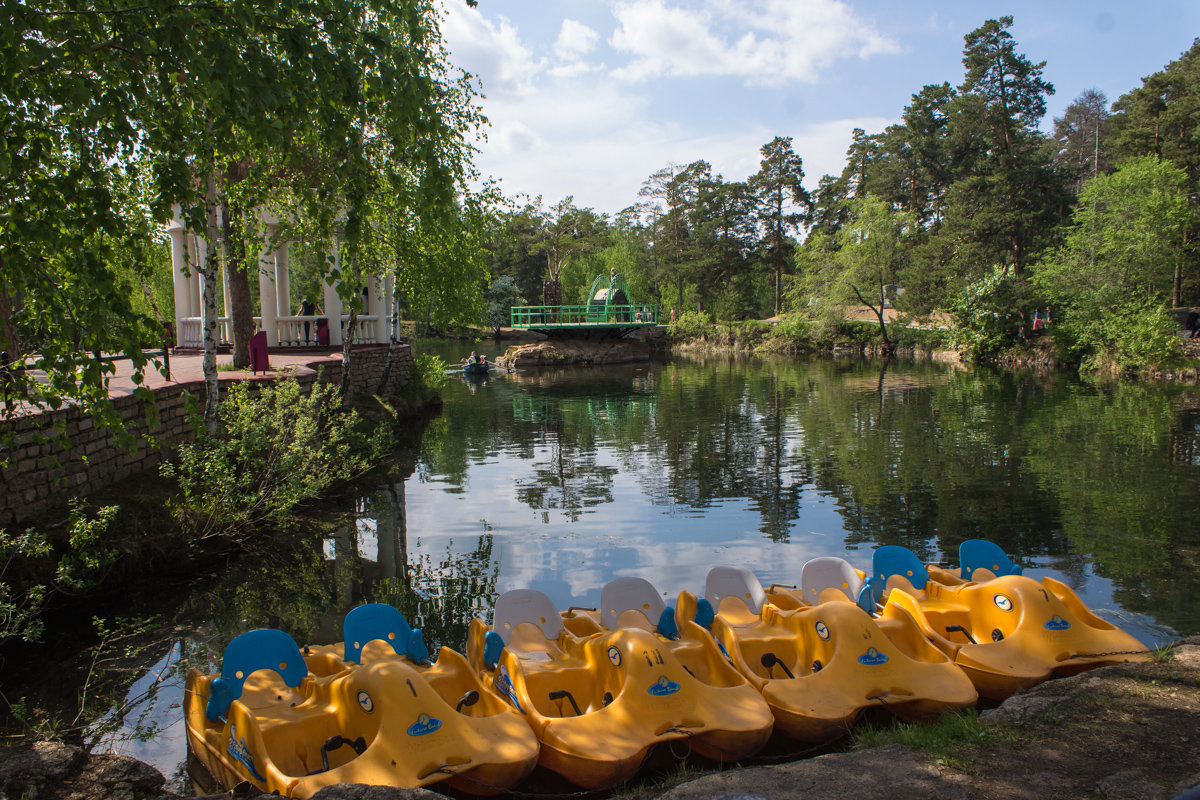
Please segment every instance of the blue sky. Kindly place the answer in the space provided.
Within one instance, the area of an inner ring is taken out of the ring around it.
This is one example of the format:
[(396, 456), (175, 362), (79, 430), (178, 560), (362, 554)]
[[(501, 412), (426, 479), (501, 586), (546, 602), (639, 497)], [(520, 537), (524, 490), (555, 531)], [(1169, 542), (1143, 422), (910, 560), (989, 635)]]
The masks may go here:
[(455, 64), (479, 77), (491, 126), (476, 163), (485, 174), (498, 178), (505, 195), (542, 195), (547, 205), (573, 194), (576, 204), (612, 214), (636, 202), (641, 182), (661, 167), (704, 159), (728, 180), (743, 180), (758, 169), (760, 147), (777, 135), (790, 136), (805, 165), (805, 186), (813, 189), (822, 174), (839, 172), (854, 126), (873, 134), (898, 120), (906, 104), (925, 84), (961, 83), (963, 36), (992, 17), (1014, 16), (1011, 32), (1026, 57), (1046, 63), (1043, 76), (1056, 87), (1042, 129), (1052, 130), (1054, 118), (1085, 89), (1100, 89), (1111, 102), (1185, 51), (1200, 32), (1200, 2), (1042, 0), (1038, 2), (876, 0), (481, 0), (474, 10), (462, 0), (447, 0), (443, 33)]

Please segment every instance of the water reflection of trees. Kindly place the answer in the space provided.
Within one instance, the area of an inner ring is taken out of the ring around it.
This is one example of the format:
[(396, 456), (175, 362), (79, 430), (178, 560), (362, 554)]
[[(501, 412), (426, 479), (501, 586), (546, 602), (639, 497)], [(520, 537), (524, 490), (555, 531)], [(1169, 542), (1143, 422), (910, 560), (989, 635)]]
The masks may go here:
[(470, 462), (503, 456), (514, 465), (513, 496), (535, 511), (562, 510), (569, 521), (588, 508), (613, 502), (617, 475), (634, 475), (646, 502), (691, 513), (728, 500), (744, 501), (757, 513), (760, 533), (782, 543), (800, 525), (814, 494), (830, 497), (840, 512), (845, 545), (904, 544), (930, 560), (954, 562), (962, 539), (981, 537), (1062, 573), (1078, 587), (1093, 573), (1112, 580), (1124, 607), (1155, 612), (1166, 623), (1194, 629), (1190, 598), (1200, 583), (1200, 415), (1191, 394), (1170, 388), (1126, 386), (1098, 390), (1058, 376), (1029, 377), (922, 365), (822, 359), (765, 361), (716, 359), (703, 363), (681, 359), (660, 366), (524, 376), (489, 387), (497, 402), (447, 409), (446, 418), (428, 436), (417, 475), (462, 492)]

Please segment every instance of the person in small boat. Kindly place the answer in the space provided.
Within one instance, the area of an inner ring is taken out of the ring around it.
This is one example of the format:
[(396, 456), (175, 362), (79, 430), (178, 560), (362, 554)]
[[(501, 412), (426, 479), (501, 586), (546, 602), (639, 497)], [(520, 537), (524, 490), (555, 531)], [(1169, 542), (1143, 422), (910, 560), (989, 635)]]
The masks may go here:
[(480, 354), (479, 359), (479, 363), (486, 366), (488, 363), (488, 359), (486, 354)]
[(461, 360), (460, 363), (464, 365), (472, 365), (478, 363), (478, 358), (476, 352), (472, 351), (469, 356)]

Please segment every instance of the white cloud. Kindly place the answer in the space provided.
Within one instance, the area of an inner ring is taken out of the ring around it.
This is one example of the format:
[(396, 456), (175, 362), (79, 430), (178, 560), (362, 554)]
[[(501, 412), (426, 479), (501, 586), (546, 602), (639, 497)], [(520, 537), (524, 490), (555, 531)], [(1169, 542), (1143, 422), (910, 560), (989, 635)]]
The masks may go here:
[(598, 32), (586, 25), (570, 18), (563, 20), (559, 34), (553, 46), (553, 50), (557, 56), (565, 61), (573, 61), (593, 51), (598, 43), (600, 36)]
[(898, 43), (879, 33), (840, 0), (705, 0), (696, 9), (671, 6), (664, 0), (624, 0), (613, 7), (618, 26), (610, 40), (611, 46), (632, 56), (631, 63), (612, 72), (615, 76), (637, 81), (661, 76), (690, 77), (733, 76), (743, 78), (747, 84), (773, 85), (796, 81), (815, 82), (821, 70), (840, 58), (855, 57), (864, 59), (876, 54), (898, 52)]
[(443, 37), (452, 51), (454, 64), (476, 75), (486, 77), (485, 94), (498, 97), (526, 94), (534, 90), (534, 81), (544, 66), (544, 61), (535, 59), (531, 50), (522, 43), (517, 27), (504, 17), (498, 17), (495, 22), (488, 20), (478, 10), (465, 7), (452, 9), (445, 17), (442, 26)]

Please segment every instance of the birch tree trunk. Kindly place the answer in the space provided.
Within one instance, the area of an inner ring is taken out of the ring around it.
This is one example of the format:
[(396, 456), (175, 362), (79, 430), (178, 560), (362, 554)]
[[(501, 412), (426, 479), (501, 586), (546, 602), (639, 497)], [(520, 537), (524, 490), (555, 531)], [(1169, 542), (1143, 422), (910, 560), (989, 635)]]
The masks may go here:
[(217, 214), (218, 203), (215, 172), (210, 172), (207, 179), (205, 195), (205, 231), (206, 253), (202, 269), (202, 323), (204, 348), (202, 367), (206, 390), (205, 419), (206, 427), (210, 433), (215, 433), (217, 428), (217, 415), (219, 404), (219, 385), (216, 365), (218, 312), (216, 287), (220, 269), (220, 261), (218, 253), (219, 229)]

